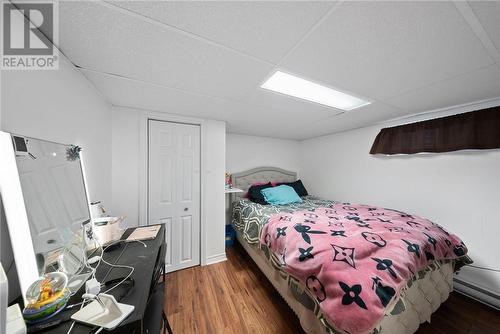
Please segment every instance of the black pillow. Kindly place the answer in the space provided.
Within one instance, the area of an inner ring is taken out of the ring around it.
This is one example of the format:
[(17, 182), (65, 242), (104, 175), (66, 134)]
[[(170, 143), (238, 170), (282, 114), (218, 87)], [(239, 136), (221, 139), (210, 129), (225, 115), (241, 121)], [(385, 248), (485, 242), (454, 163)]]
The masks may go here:
[(308, 194), (308, 193), (301, 180), (300, 179), (294, 182), (282, 183), (277, 184), (280, 185), (284, 185), (291, 186), (300, 197), (307, 196)]
[(251, 186), (248, 191), (248, 197), (250, 201), (254, 202), (259, 204), (266, 205), (268, 204), (265, 199), (261, 192), (262, 189), (264, 189), (272, 187), (271, 181), (267, 183), (267, 184)]

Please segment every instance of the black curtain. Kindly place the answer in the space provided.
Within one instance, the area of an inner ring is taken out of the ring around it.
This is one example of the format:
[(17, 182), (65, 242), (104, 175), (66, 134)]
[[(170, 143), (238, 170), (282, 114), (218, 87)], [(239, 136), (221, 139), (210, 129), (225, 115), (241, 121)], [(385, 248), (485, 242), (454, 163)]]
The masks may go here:
[(429, 120), (382, 129), (376, 137), (369, 154), (410, 154), (422, 152), (446, 152), (467, 149), (491, 149), (500, 148), (500, 106), (491, 108), (460, 114)]

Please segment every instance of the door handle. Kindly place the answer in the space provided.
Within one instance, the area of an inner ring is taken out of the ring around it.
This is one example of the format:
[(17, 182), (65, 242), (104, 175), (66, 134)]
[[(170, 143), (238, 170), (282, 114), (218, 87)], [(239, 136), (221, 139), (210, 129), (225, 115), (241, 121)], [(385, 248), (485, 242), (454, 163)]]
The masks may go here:
[(184, 211), (188, 211), (188, 210), (187, 206), (185, 209), (184, 207)]

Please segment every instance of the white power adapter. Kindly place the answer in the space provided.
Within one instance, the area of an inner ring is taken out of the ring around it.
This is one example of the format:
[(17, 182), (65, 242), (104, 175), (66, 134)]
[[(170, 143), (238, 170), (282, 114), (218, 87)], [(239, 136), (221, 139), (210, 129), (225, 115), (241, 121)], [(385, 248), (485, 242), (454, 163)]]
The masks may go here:
[(86, 293), (89, 294), (98, 295), (100, 291), (101, 285), (95, 278), (91, 278), (93, 279), (88, 280), (85, 284)]

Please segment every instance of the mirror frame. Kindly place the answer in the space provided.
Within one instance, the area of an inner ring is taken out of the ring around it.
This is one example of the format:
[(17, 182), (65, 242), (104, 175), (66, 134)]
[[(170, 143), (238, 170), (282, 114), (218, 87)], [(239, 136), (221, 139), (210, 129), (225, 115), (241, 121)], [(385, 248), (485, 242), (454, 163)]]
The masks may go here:
[[(26, 303), (26, 292), (31, 284), (39, 278), (38, 268), (29, 225), (28, 217), (21, 185), (12, 138), (13, 134), (0, 131), (0, 159), (2, 162), (0, 165), (0, 196), (2, 196), (6, 221), (8, 228), (21, 291), (24, 302)], [(82, 155), (80, 151), (80, 161), (86, 198), (90, 221), (92, 222), (89, 197)]]
[(20, 288), (26, 304), (26, 292), (29, 286), (39, 277), (37, 264), (33, 247), (27, 214), (15, 157), (15, 154), (10, 133), (0, 132), (0, 149), (2, 162), (0, 165), (0, 192), (4, 207), (4, 211), (7, 224), (17, 270)]

